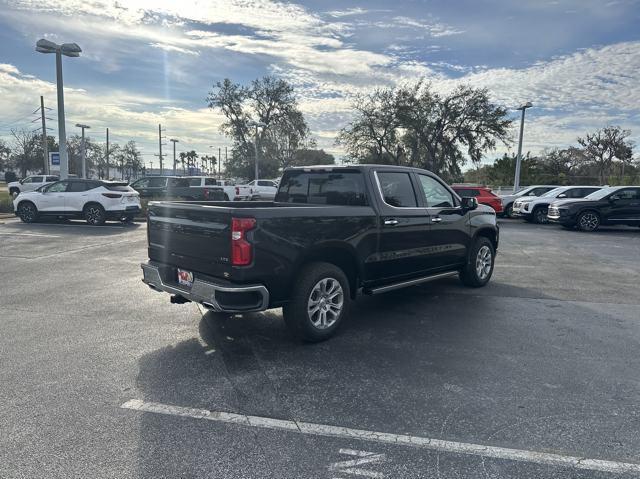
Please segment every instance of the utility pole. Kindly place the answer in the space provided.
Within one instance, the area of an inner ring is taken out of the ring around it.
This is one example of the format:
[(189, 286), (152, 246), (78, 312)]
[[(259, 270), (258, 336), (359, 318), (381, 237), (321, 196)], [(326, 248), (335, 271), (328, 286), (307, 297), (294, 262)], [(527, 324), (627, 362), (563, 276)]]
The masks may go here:
[(106, 179), (109, 180), (110, 178), (109, 154), (109, 128), (106, 128)]
[(162, 140), (162, 131), (161, 124), (158, 125), (159, 143), (159, 155), (158, 153), (159, 159), (160, 171), (160, 175), (163, 175), (163, 167)]
[[(227, 152), (227, 147), (225, 147), (225, 169), (228, 161)], [(221, 159), (220, 160), (221, 162)]]
[(176, 173), (176, 143), (180, 141), (176, 139), (170, 139), (170, 140), (173, 144), (173, 174), (175, 177)]
[(89, 129), (91, 127), (90, 126), (83, 124), (76, 124), (76, 128), (77, 127), (81, 128), (82, 134), (82, 141), (81, 145), (82, 145), (81, 151), (82, 167), (82, 179), (86, 178), (86, 154), (85, 133), (85, 129)]
[(218, 148), (219, 152), (217, 162), (217, 171), (218, 169), (217, 176), (219, 180), (220, 178), (220, 170), (221, 152), (221, 148)]
[(516, 163), (514, 183), (514, 189), (513, 193), (517, 192), (520, 186), (521, 155), (522, 151), (523, 136), (525, 115), (525, 110), (533, 106), (531, 102), (527, 102), (516, 109), (522, 111), (520, 129), (518, 148)]
[(266, 128), (267, 125), (261, 121), (249, 121), (246, 125), (250, 127), (254, 125), (255, 129), (254, 145), (255, 157), (255, 172), (254, 177), (255, 175), (256, 185), (259, 178), (259, 165), (258, 134), (258, 128), (263, 127), (261, 128)]
[(48, 150), (47, 133), (45, 115), (45, 110), (43, 96), (40, 96), (41, 110), (42, 134), (43, 151), (44, 159), (43, 157), (44, 163), (44, 173), (49, 175), (50, 171), (49, 172)]

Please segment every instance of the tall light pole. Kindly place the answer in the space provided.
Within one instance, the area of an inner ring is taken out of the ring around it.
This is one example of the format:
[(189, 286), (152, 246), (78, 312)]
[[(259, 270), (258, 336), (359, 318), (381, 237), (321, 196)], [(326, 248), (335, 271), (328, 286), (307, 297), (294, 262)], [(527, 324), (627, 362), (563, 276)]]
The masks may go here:
[(170, 140), (173, 144), (173, 174), (175, 177), (176, 173), (176, 143), (180, 141), (176, 139), (170, 139)]
[(258, 121), (248, 121), (247, 126), (251, 127), (251, 126), (255, 127), (254, 147), (255, 155), (255, 172), (254, 174), (256, 182), (259, 178), (259, 166), (258, 143), (258, 128), (263, 127), (261, 128), (266, 128), (267, 126), (264, 122)]
[(86, 178), (86, 152), (85, 133), (85, 129), (90, 129), (90, 126), (83, 124), (77, 124), (74, 126), (81, 128), (82, 134), (81, 152), (82, 170), (82, 178)]
[(59, 142), (60, 166), (60, 179), (68, 179), (68, 158), (66, 144), (66, 138), (64, 108), (63, 82), (62, 69), (62, 55), (70, 57), (78, 57), (82, 50), (76, 43), (67, 43), (60, 45), (45, 39), (40, 39), (36, 44), (36, 51), (43, 53), (56, 53), (56, 59), (57, 100), (58, 114)]
[(516, 109), (517, 110), (522, 110), (521, 119), (518, 149), (516, 163), (514, 185), (514, 193), (517, 192), (520, 186), (520, 181), (521, 159), (522, 152), (523, 134), (524, 128), (525, 110), (533, 106), (531, 102), (527, 102)]

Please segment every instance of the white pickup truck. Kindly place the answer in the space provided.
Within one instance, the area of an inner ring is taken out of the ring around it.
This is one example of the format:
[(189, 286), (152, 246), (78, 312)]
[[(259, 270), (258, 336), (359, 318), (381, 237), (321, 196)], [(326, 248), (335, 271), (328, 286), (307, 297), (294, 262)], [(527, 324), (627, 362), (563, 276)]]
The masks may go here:
[(58, 181), (60, 177), (53, 175), (32, 175), (18, 181), (8, 183), (7, 185), (10, 195), (15, 196), (21, 193), (33, 191), (44, 185)]
[(240, 201), (251, 200), (254, 195), (254, 190), (251, 186), (245, 185), (236, 185), (233, 180), (225, 179), (217, 179), (212, 177), (202, 176), (193, 176), (188, 177), (191, 187), (201, 187), (208, 186), (219, 187), (224, 193), (226, 201), (232, 200), (235, 201)]
[(261, 179), (252, 181), (247, 185), (253, 188), (253, 199), (257, 199), (265, 201), (273, 201), (277, 193), (278, 189), (278, 184), (277, 180), (264, 180)]

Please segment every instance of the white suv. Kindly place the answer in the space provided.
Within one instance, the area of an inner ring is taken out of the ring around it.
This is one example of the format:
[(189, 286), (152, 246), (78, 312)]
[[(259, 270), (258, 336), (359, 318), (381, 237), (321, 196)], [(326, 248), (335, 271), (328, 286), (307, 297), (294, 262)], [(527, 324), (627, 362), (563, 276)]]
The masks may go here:
[(95, 180), (71, 179), (56, 182), (42, 187), (36, 191), (19, 194), (13, 201), (15, 214), (25, 223), (30, 223), (44, 216), (74, 218), (84, 218), (90, 225), (103, 225), (107, 219), (119, 220), (125, 222), (132, 221), (134, 217), (141, 209), (139, 194), (132, 188), (125, 183)]
[(54, 175), (32, 175), (18, 181), (8, 183), (7, 187), (10, 195), (14, 196), (20, 193), (34, 191), (44, 185), (52, 183), (59, 180), (59, 177)]

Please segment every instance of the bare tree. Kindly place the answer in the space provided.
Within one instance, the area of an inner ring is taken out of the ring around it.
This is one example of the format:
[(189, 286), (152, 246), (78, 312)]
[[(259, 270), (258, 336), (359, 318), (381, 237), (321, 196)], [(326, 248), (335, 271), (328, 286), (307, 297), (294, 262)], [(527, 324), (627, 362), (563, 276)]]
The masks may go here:
[(631, 134), (629, 130), (624, 130), (617, 126), (608, 126), (593, 133), (584, 135), (585, 137), (578, 138), (578, 142), (582, 147), (586, 158), (596, 167), (600, 183), (605, 184), (607, 176), (610, 174), (614, 160), (622, 162), (624, 173), (624, 165), (632, 163), (633, 142), (626, 140)]
[(360, 162), (388, 163), (423, 167), (452, 179), (462, 177), (461, 168), (469, 158), (474, 163), (479, 163), (484, 152), (495, 149), (497, 142), (509, 144), (508, 131), (511, 123), (504, 108), (494, 105), (490, 100), (487, 90), (461, 86), (448, 95), (441, 95), (433, 91), (430, 85), (419, 82), (415, 85), (389, 89), (379, 89), (369, 95), (357, 97), (355, 102), (356, 118), (350, 125), (342, 130), (337, 139), (338, 143), (344, 146), (351, 159)]

